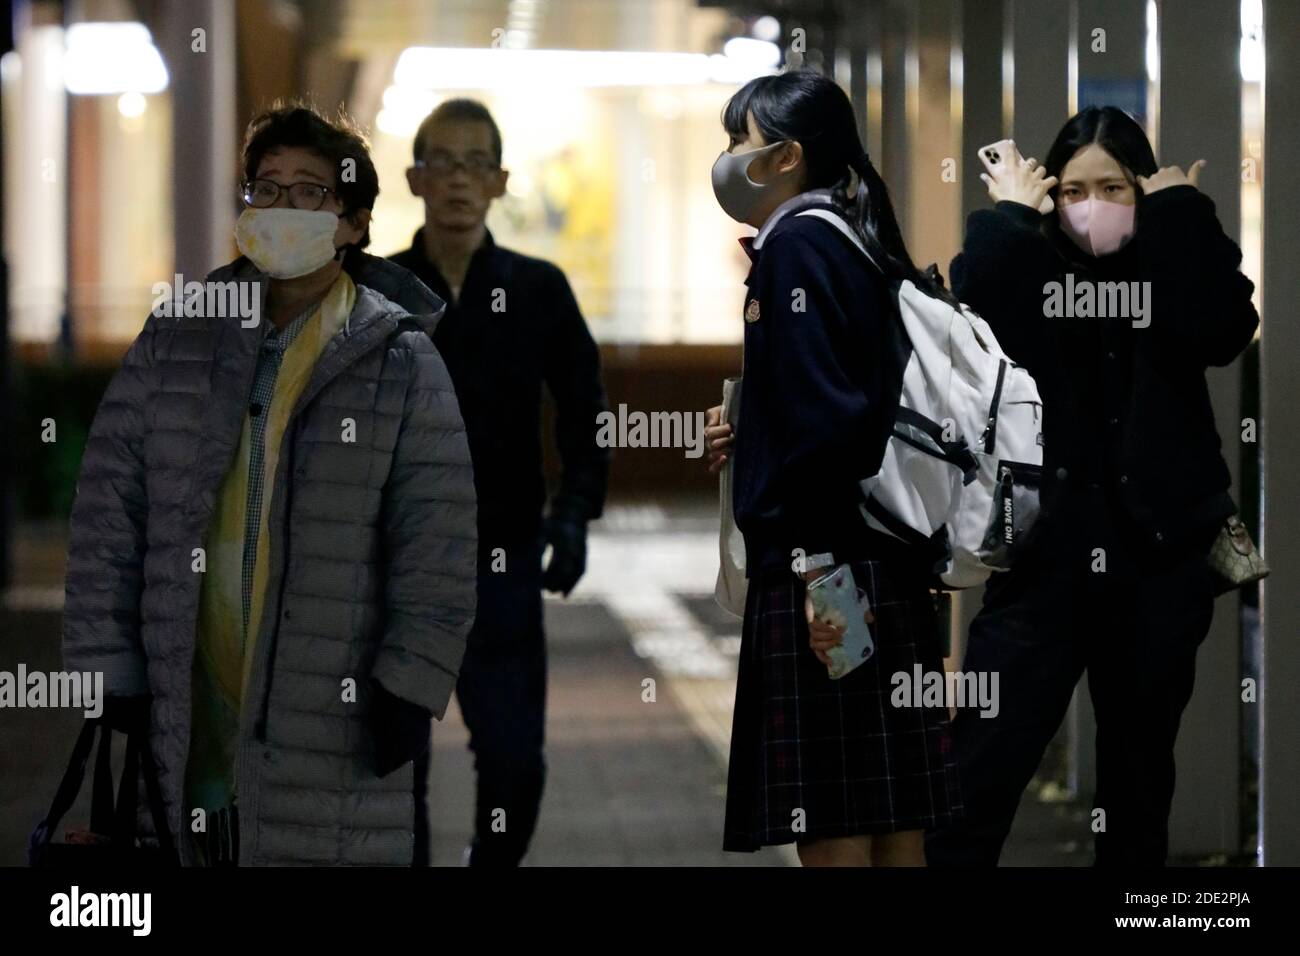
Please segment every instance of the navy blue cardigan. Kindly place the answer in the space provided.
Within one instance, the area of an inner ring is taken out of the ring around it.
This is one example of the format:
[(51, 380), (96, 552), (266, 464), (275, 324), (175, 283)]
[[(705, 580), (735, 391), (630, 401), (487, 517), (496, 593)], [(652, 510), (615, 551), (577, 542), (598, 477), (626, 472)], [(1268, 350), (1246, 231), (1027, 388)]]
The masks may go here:
[(833, 225), (818, 218), (790, 213), (779, 220), (756, 251), (746, 283), (743, 383), (734, 457), (733, 503), (737, 524), (746, 539), (747, 575), (762, 567), (791, 563), (794, 548), (811, 554), (830, 550), (839, 561), (878, 556), (883, 536), (869, 530), (858, 510), (860, 480), (878, 472), (898, 401), (902, 370), (897, 355), (900, 326), (892, 311), (890, 284)]

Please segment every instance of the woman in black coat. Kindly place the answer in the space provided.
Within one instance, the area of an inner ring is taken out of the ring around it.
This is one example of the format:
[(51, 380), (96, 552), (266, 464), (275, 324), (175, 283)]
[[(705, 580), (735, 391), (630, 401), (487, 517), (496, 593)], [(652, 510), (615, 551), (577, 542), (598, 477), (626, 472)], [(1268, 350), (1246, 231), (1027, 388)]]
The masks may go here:
[[(1167, 822), (1174, 789), (1174, 746), (1180, 718), (1193, 690), (1195, 653), (1211, 624), (1214, 584), (1205, 558), (1217, 532), (1234, 507), (1205, 379), (1206, 366), (1226, 366), (1248, 345), (1258, 325), (1250, 281), (1239, 272), (1240, 250), (1222, 231), (1211, 200), (1195, 188), (1201, 165), (1158, 169), (1148, 140), (1138, 123), (1115, 107), (1089, 107), (1065, 124), (1042, 166), (1015, 153), (988, 182), (995, 207), (971, 214), (962, 251), (950, 267), (955, 293), (988, 321), (1006, 352), (1035, 376), (1044, 400), (1044, 512), (1015, 568), (988, 583), (983, 608), (971, 628), (963, 670), (999, 673), (1002, 705), (995, 719), (961, 712), (953, 725), (967, 811), (965, 823), (931, 836), (926, 849), (931, 864), (995, 865), (1020, 799), (1086, 668), (1097, 721), (1097, 790), (1090, 819), (1099, 864), (1163, 865), (1167, 854)], [(1050, 194), (1056, 208), (1041, 216), (1038, 204)]]

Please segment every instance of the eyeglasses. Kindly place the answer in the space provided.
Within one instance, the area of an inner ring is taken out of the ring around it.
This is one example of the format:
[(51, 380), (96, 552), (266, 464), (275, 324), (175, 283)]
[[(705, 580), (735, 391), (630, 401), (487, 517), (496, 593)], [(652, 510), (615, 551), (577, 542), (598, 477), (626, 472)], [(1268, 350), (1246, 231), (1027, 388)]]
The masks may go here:
[(329, 193), (338, 193), (332, 188), (309, 182), (301, 182), (285, 185), (266, 179), (255, 179), (242, 183), (242, 197), (247, 205), (257, 208), (267, 208), (273, 206), (278, 200), (282, 191), (288, 191), (290, 205), (295, 209), (314, 211), (321, 210)]
[(488, 155), (481, 153), (473, 154), (463, 160), (443, 151), (433, 151), (423, 160), (416, 161), (415, 166), (429, 171), (438, 176), (444, 176), (455, 170), (463, 170), (475, 176), (485, 176), (500, 169), (499, 164)]

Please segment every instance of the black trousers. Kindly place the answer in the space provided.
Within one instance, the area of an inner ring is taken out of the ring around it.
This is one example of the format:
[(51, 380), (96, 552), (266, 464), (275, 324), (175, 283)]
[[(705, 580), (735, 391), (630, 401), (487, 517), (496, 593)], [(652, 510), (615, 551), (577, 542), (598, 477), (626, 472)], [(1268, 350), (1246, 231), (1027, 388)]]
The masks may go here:
[[(544, 737), (546, 684), (546, 655), (541, 591), (540, 548), (507, 549), (505, 571), (491, 571), (491, 563), (480, 567), (476, 616), (455, 691), (468, 729), (477, 778), (475, 829), (470, 848), (470, 866), (516, 866), (523, 859), (536, 827), (545, 780)], [(415, 866), (429, 865), (427, 786), (430, 752), (415, 761)]]
[(1075, 686), (1086, 669), (1096, 717), (1096, 782), (1091, 815), (1097, 865), (1163, 866), (1168, 850), (1167, 823), (1175, 785), (1174, 746), (1181, 717), (1193, 691), (1196, 651), (1208, 632), (1213, 612), (1213, 576), (1205, 561), (1210, 541), (1190, 546), (1154, 567), (1134, 558), (1118, 527), (1113, 510), (1096, 491), (1076, 502), (1049, 533), (1035, 557), (991, 581), (970, 632), (962, 671), (998, 674), (1000, 712), (988, 719), (972, 708), (959, 710), (952, 729), (967, 814), (962, 823), (927, 835), (926, 850), (930, 865), (995, 866), (1023, 793), (1066, 712)]

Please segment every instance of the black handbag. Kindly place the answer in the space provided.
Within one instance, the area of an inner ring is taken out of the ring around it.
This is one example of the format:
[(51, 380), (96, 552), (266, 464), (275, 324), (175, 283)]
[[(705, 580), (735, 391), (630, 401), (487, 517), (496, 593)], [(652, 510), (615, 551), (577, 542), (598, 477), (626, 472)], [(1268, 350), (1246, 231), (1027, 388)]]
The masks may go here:
[[(28, 840), (28, 865), (43, 868), (131, 868), (177, 866), (178, 859), (167, 821), (155, 764), (148, 739), (148, 700), (133, 701), (125, 722), (127, 739), (125, 761), (114, 804), (111, 759), (113, 729), (123, 730), (121, 722), (109, 723), (105, 716), (87, 719), (74, 747), (72, 756), (47, 815), (37, 826)], [(100, 736), (94, 770), (90, 830), (69, 830), (66, 843), (52, 843), (52, 838), (61, 821), (78, 797), (97, 730)], [(159, 845), (137, 845), (138, 788), (142, 764), (146, 795)]]

